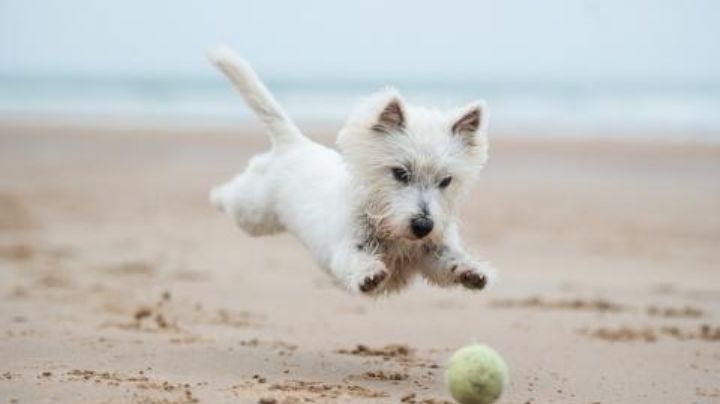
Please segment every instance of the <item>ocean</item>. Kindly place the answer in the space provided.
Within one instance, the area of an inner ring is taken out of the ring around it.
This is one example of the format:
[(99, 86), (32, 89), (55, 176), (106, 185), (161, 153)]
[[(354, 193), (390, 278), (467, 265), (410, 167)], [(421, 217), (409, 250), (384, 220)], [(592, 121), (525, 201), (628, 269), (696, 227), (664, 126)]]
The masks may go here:
[[(491, 81), (485, 82), (416, 82), (399, 80), (394, 83), (409, 102), (445, 108), (457, 107), (476, 98), (486, 99), (490, 109), (492, 129), (507, 135), (538, 136), (602, 136), (719, 142), (720, 138), (720, 83), (660, 83), (609, 81), (576, 82), (540, 81), (516, 82)], [(116, 118), (180, 122), (236, 122), (254, 119), (226, 81), (221, 78), (124, 77), (0, 75), (0, 117), (40, 119), (48, 118), (91, 119)], [(292, 116), (300, 122), (340, 124), (362, 97), (382, 87), (382, 83), (373, 81), (294, 80), (270, 80), (267, 84)]]

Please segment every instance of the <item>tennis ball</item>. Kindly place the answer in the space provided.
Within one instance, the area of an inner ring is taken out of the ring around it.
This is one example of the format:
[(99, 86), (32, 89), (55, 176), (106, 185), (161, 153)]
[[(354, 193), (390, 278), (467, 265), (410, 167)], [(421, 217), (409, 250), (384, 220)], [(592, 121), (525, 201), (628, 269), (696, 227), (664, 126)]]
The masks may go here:
[(446, 372), (446, 382), (453, 398), (461, 404), (491, 404), (499, 398), (508, 381), (508, 368), (502, 357), (493, 349), (485, 345), (473, 344), (461, 348), (454, 353), (449, 361)]

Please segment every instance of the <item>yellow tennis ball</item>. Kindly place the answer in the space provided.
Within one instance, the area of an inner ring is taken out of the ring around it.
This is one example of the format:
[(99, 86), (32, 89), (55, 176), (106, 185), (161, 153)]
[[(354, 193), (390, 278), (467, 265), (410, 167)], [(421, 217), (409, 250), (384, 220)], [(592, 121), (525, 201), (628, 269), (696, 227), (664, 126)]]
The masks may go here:
[(485, 345), (473, 344), (461, 348), (454, 353), (449, 361), (446, 372), (446, 381), (452, 397), (461, 404), (490, 404), (496, 401), (501, 395), (508, 381), (508, 368), (502, 357), (493, 349)]

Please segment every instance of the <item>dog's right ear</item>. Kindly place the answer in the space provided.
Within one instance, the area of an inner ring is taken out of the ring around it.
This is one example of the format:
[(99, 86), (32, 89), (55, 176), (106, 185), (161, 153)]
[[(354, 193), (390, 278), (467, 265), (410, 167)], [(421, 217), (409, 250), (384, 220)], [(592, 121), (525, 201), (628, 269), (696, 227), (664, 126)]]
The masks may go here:
[(372, 129), (380, 132), (397, 131), (402, 131), (405, 127), (405, 114), (400, 99), (391, 99), (385, 106), (380, 113), (378, 117), (377, 122)]
[(378, 102), (381, 108), (375, 119), (375, 121), (371, 127), (374, 132), (385, 133), (400, 132), (404, 130), (406, 126), (406, 113), (403, 101), (398, 93), (393, 90), (387, 90), (380, 98)]

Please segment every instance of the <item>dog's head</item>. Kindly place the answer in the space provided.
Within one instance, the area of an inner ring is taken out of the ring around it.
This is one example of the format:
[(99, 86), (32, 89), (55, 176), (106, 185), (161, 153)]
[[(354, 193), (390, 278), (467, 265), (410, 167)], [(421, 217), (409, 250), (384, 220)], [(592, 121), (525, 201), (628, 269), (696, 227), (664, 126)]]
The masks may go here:
[(474, 179), (487, 160), (487, 111), (483, 102), (476, 102), (457, 110), (448, 112), (408, 106), (395, 89), (387, 89), (371, 97), (354, 112), (339, 134), (338, 145), (353, 177), (366, 195), (365, 215), (383, 237), (411, 240), (440, 238), (451, 221), (461, 196), (467, 193)]

